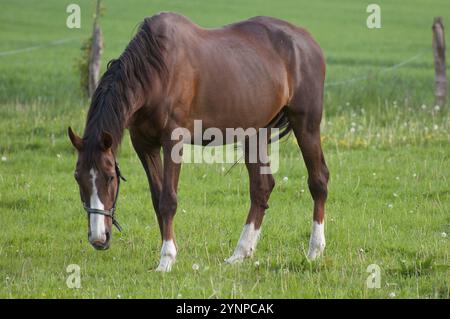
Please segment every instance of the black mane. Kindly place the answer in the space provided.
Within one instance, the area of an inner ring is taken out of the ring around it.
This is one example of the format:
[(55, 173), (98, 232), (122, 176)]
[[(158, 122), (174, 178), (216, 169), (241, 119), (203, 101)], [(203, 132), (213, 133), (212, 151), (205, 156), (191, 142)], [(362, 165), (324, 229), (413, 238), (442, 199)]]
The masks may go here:
[(151, 27), (151, 18), (146, 18), (141, 24), (138, 31), (119, 58), (109, 61), (106, 71), (103, 75), (93, 95), (87, 118), (85, 131), (83, 139), (85, 152), (89, 162), (94, 163), (94, 155), (101, 147), (101, 138), (103, 131), (111, 134), (113, 138), (113, 150), (116, 150), (121, 141), (126, 124), (126, 117), (130, 110), (135, 99), (134, 94), (139, 86), (147, 91), (151, 86), (151, 81), (156, 75), (162, 80), (166, 79), (167, 70), (163, 54), (164, 50), (163, 37), (159, 35), (155, 35)]

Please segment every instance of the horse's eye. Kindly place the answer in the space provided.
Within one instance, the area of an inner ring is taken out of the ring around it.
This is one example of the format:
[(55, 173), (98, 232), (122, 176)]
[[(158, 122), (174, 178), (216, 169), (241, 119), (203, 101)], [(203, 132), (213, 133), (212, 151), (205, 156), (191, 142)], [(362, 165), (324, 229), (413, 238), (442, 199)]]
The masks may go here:
[(108, 183), (110, 183), (114, 180), (114, 176), (108, 176)]

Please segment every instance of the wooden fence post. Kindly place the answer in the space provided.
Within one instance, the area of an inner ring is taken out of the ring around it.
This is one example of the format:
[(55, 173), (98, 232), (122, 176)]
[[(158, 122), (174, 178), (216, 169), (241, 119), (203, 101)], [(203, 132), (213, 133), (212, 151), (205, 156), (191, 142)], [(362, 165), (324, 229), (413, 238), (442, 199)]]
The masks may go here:
[(444, 27), (442, 17), (435, 17), (434, 22), (432, 27), (433, 33), (433, 40), (432, 42), (434, 55), (435, 75), (435, 101), (436, 105), (443, 107), (446, 103), (447, 99), (447, 82), (446, 69), (445, 52), (445, 48)]
[(100, 0), (97, 0), (96, 12), (94, 19), (92, 39), (90, 60), (89, 61), (89, 97), (93, 97), (92, 96), (98, 84), (100, 71), (101, 61), (101, 56), (103, 52), (103, 45), (102, 32), (100, 27), (98, 24), (98, 19), (100, 15)]

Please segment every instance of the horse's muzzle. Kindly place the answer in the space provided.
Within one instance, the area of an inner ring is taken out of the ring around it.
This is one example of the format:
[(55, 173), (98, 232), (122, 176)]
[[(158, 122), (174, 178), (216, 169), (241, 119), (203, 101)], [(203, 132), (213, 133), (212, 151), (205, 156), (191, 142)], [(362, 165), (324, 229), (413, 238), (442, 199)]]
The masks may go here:
[(110, 244), (110, 232), (107, 231), (105, 234), (104, 239), (103, 238), (99, 238), (91, 239), (89, 235), (88, 233), (89, 241), (93, 247), (97, 250), (106, 250), (109, 248)]

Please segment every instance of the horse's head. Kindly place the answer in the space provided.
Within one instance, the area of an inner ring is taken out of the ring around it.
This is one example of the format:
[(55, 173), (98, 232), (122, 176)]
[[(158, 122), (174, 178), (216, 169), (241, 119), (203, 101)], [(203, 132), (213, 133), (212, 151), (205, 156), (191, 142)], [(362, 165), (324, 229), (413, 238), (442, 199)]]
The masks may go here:
[(81, 199), (88, 216), (88, 239), (94, 248), (101, 250), (109, 248), (113, 224), (120, 228), (114, 217), (115, 206), (119, 190), (120, 180), (121, 176), (111, 147), (113, 142), (112, 137), (109, 133), (103, 133), (95, 147), (84, 145), (85, 141), (74, 133), (69, 126), (68, 133), (69, 137), (78, 154), (78, 158), (74, 176), (79, 186)]

